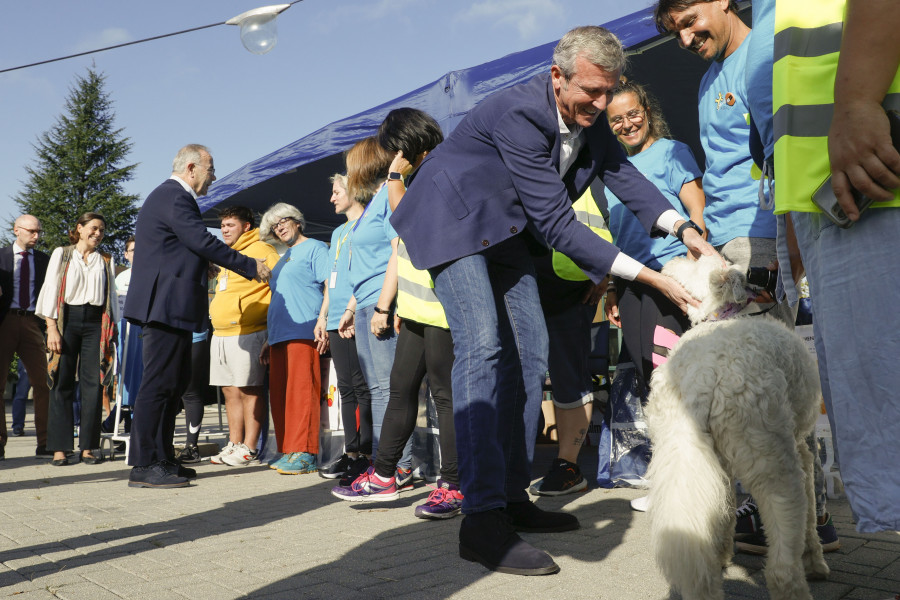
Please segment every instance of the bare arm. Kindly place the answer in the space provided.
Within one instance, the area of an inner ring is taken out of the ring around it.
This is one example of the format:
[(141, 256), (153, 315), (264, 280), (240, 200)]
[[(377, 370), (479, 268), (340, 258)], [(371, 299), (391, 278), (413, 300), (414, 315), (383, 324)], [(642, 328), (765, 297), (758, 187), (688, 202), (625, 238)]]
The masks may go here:
[(834, 114), (828, 137), (828, 145), (832, 176), (832, 186), (842, 208), (851, 220), (858, 220), (859, 214), (850, 191), (850, 185), (875, 200), (889, 200), (893, 198), (892, 190), (900, 188), (900, 154), (892, 147), (888, 120), (881, 105), (900, 64), (900, 38), (897, 34), (897, 25), (900, 21), (900, 4), (894, 0), (849, 0), (834, 91)]
[(704, 230), (703, 239), (708, 240), (708, 231), (703, 216), (703, 212), (705, 208), (705, 195), (702, 188), (702, 181), (700, 177), (684, 184), (679, 193), (679, 198), (682, 204), (688, 212), (690, 219)]
[[(398, 252), (399, 237), (395, 237), (391, 241), (392, 250), (386, 270), (384, 283), (376, 305), (379, 309), (387, 311), (393, 306), (397, 294), (398, 278), (397, 252)], [(372, 317), (370, 328), (373, 335), (384, 335), (392, 325), (388, 323), (388, 315), (375, 312)]]

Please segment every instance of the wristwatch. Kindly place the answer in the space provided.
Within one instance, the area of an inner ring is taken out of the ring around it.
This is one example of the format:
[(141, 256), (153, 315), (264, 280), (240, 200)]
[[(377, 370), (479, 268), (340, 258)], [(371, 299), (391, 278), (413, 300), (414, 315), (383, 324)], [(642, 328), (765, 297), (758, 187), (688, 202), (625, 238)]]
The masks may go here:
[(691, 220), (687, 220), (676, 230), (675, 234), (678, 239), (683, 242), (683, 235), (686, 229), (693, 229), (698, 232), (699, 235), (702, 236), (704, 232), (698, 225)]
[(403, 178), (401, 173), (397, 172), (389, 172), (388, 177), (388, 181), (395, 180), (402, 181)]
[(385, 310), (380, 308), (376, 305), (373, 309), (374, 312), (380, 314), (384, 315), (388, 315), (392, 313), (390, 309)]

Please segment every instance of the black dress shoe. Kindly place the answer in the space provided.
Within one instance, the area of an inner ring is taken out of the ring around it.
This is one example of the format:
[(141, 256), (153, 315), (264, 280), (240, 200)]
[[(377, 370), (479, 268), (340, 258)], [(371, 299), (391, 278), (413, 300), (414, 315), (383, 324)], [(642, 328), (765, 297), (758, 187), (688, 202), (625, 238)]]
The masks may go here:
[(143, 467), (134, 467), (129, 475), (128, 486), (133, 487), (162, 488), (172, 488), (187, 487), (191, 484), (186, 478), (178, 476), (169, 472), (163, 463), (158, 462), (149, 466)]
[(567, 513), (544, 511), (529, 501), (508, 503), (505, 512), (509, 516), (512, 527), (515, 531), (539, 533), (561, 532), (578, 529), (580, 525), (576, 517)]
[(51, 461), (51, 465), (54, 466), (66, 466), (70, 464), (67, 457), (66, 458), (58, 459), (54, 459)]
[(507, 515), (502, 510), (491, 510), (486, 512), (467, 514), (461, 524), (459, 536), (459, 552), (461, 558), (481, 564), (492, 571), (525, 576), (555, 574), (560, 569), (549, 554), (532, 546), (523, 540), (513, 531)]
[(37, 445), (35, 453), (35, 458), (43, 459), (44, 458), (53, 458), (54, 452), (47, 449), (45, 445)]
[(167, 460), (161, 463), (168, 472), (180, 477), (188, 479), (196, 479), (197, 475), (196, 470), (191, 468), (185, 467), (173, 461)]
[(15, 427), (17, 428), (13, 428), (12, 432), (13, 436), (19, 437), (24, 435), (24, 431), (23, 428), (21, 428)]
[(102, 455), (96, 456), (98, 455), (82, 455), (81, 459), (85, 464), (94, 465), (104, 462), (104, 459)]

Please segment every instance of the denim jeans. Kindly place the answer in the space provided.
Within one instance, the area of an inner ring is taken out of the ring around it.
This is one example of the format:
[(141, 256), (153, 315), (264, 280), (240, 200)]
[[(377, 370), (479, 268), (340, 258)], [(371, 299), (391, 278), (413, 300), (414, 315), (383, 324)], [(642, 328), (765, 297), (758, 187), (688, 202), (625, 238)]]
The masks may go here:
[(31, 386), (27, 373), (24, 366), (24, 362), (20, 359), (18, 363), (17, 370), (18, 379), (14, 389), (12, 404), (12, 424), (13, 430), (19, 429), (20, 430), (24, 429), (26, 413), (26, 403), (29, 390)]
[(900, 249), (900, 208), (872, 208), (850, 229), (840, 229), (819, 213), (791, 213), (797, 239), (810, 287), (816, 348), (822, 389), (840, 462), (841, 476), (861, 533), (900, 529), (900, 517), (896, 508), (900, 489), (900, 444), (900, 372), (897, 368), (897, 358), (900, 354), (900, 320), (896, 316), (900, 298), (900, 270), (896, 267)]
[[(392, 370), (397, 341), (397, 336), (393, 328), (393, 315), (389, 315), (388, 320), (390, 327), (388, 333), (382, 336), (376, 336), (370, 332), (370, 323), (374, 312), (375, 304), (365, 307), (358, 307), (355, 314), (356, 334), (356, 344), (359, 361), (370, 390), (373, 434), (372, 447), (372, 455), (376, 456), (384, 418), (390, 395), (390, 375)], [(398, 466), (406, 469), (410, 468), (412, 461), (411, 454), (412, 442), (410, 438), (405, 447)]]
[(445, 310), (454, 343), (455, 362), (451, 373), (460, 483), (464, 498), (462, 511), (467, 514), (505, 507), (507, 503), (527, 500), (541, 398), (541, 385), (547, 369), (548, 338), (536, 284), (533, 260), (519, 235), (483, 252), (459, 259), (432, 271), (436, 293)]

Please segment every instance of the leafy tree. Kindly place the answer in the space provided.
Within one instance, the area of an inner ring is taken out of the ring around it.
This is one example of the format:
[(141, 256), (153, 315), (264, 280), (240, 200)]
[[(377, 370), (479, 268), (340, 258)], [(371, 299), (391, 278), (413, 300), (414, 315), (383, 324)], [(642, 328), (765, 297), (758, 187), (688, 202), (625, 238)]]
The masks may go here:
[(41, 134), (33, 147), (36, 153), (34, 163), (25, 167), (28, 174), (23, 191), (13, 198), (23, 214), (32, 214), (40, 220), (44, 234), (38, 244), (39, 249), (49, 252), (55, 247), (68, 244), (68, 231), (74, 228), (78, 218), (87, 211), (102, 214), (106, 221), (106, 230), (101, 249), (113, 253), (118, 264), (123, 261), (125, 243), (133, 231), (138, 211), (137, 195), (124, 193), (123, 182), (132, 180), (136, 164), (124, 164), (132, 146), (129, 138), (122, 136), (123, 129), (115, 129), (112, 102), (104, 89), (105, 77), (92, 67), (84, 77), (77, 76), (66, 101), (66, 112), (58, 117), (51, 129)]

